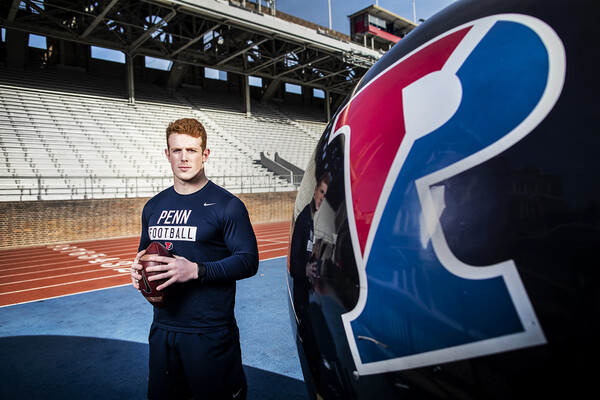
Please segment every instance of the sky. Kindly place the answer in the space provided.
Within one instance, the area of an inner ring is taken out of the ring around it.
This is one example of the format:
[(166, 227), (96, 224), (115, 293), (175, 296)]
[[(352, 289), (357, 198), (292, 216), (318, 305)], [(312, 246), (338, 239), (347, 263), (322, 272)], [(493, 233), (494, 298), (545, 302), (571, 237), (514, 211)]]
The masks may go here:
[(331, 4), (331, 9), (332, 29), (349, 35), (350, 27), (348, 16), (373, 4), (392, 12), (411, 21), (414, 19), (413, 2), (417, 21), (421, 19), (426, 20), (452, 3), (457, 0), (276, 0), (276, 8), (286, 13), (329, 28), (329, 18), (328, 5)]

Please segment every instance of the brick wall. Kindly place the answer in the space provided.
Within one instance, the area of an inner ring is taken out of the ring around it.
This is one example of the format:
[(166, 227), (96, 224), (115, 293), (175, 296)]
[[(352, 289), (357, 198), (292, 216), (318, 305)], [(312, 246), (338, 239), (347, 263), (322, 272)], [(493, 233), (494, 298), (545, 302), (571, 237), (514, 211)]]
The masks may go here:
[(270, 192), (272, 193), (239, 194), (238, 196), (245, 204), (248, 210), (250, 217), (252, 223), (286, 221), (291, 221), (297, 192)]
[[(141, 211), (148, 198), (131, 198), (127, 199), (66, 200), (56, 201), (14, 202), (0, 202), (0, 249), (37, 245), (42, 245), (85, 240), (139, 235), (141, 227)], [(246, 204), (252, 223), (283, 221), (291, 221), (296, 192), (278, 192), (274, 193), (242, 194), (237, 196)]]

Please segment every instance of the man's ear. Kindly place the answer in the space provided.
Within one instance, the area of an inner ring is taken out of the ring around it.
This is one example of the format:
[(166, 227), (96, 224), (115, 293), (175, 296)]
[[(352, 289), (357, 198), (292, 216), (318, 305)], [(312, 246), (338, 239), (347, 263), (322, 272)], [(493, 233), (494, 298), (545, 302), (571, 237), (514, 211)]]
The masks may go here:
[(206, 161), (207, 159), (210, 154), (210, 150), (207, 148), (203, 151), (204, 161)]
[(167, 158), (168, 160), (169, 158), (169, 150), (167, 147), (165, 150), (165, 154)]

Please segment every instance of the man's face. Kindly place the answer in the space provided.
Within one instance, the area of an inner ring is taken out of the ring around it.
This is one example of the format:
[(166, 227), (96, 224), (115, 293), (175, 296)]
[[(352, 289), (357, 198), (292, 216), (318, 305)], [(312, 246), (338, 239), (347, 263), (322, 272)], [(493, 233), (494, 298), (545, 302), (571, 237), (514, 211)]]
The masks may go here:
[(198, 178), (203, 176), (204, 168), (204, 164), (209, 154), (209, 149), (202, 150), (202, 140), (200, 137), (196, 138), (188, 135), (174, 133), (169, 136), (168, 141), (169, 148), (164, 151), (171, 165), (175, 180), (187, 183), (192, 183)]
[(314, 194), (315, 208), (317, 210), (319, 209), (321, 205), (327, 191), (328, 186), (325, 182), (321, 182), (321, 184), (315, 188)]

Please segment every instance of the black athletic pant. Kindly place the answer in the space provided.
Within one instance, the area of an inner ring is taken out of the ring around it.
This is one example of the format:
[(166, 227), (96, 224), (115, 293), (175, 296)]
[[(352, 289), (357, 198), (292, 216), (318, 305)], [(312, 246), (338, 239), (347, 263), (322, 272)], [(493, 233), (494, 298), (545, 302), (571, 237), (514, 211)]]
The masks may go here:
[(149, 400), (172, 399), (197, 399), (218, 400), (223, 399), (232, 400), (246, 399), (247, 391), (247, 383), (241, 360), (241, 352), (239, 342), (239, 332), (236, 325), (222, 328), (207, 333), (186, 333), (167, 331), (153, 325), (150, 330), (149, 341), (150, 354), (149, 359), (149, 366), (150, 372), (148, 386), (148, 396)]

